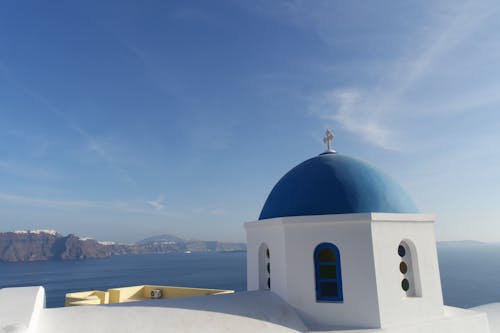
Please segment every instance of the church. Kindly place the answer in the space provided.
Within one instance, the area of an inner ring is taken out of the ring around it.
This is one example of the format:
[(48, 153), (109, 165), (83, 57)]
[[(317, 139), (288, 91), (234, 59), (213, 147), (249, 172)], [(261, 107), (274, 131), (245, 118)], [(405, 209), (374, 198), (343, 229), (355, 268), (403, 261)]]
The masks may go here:
[(230, 294), (154, 300), (128, 303), (47, 309), (44, 305), (44, 292), (42, 287), (0, 289), (0, 332), (156, 332), (161, 330), (184, 332), (315, 332), (447, 332), (452, 333), (467, 332), (484, 333), (496, 331), (485, 312), (444, 306), (443, 302), (434, 228), (434, 216), (419, 212), (411, 199), (395, 181), (373, 166), (358, 159), (335, 152), (331, 146), (333, 134), (328, 130), (325, 136), (326, 151), (294, 167), (279, 180), (267, 198), (258, 220), (244, 223), (247, 237), (247, 291)]

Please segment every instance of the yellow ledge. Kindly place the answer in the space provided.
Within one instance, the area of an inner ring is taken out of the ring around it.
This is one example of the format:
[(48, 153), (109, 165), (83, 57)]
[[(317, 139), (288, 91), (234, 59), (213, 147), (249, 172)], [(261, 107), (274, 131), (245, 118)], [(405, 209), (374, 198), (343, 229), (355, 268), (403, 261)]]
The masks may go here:
[(102, 291), (96, 290), (71, 293), (67, 293), (65, 297), (65, 306), (93, 305), (100, 304), (110, 304), (136, 301), (154, 299), (166, 299), (187, 297), (207, 295), (212, 295), (234, 293), (234, 290), (205, 289), (201, 288), (178, 287), (168, 286), (144, 285), (134, 286), (119, 288), (108, 289), (108, 291)]

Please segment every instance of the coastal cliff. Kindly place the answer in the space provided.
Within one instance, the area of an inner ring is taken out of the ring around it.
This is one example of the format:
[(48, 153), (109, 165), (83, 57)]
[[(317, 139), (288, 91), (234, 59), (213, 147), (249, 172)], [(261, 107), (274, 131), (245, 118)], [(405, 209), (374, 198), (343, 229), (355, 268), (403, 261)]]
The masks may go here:
[(160, 235), (151, 237), (135, 243), (125, 244), (110, 242), (100, 242), (94, 239), (82, 238), (72, 234), (64, 236), (54, 231), (44, 230), (40, 231), (30, 231), (0, 232), (0, 262), (21, 262), (55, 260), (80, 260), (96, 258), (103, 258), (115, 255), (142, 254), (158, 254), (188, 252), (212, 252), (245, 251), (246, 247), (244, 243), (229, 243), (214, 241), (186, 240), (170, 235)]

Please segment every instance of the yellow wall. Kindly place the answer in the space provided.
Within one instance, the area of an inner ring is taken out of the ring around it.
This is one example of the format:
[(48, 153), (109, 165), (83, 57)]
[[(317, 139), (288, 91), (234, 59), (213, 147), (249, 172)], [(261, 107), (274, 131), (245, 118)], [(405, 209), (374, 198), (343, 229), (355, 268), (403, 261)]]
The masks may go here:
[(65, 306), (81, 305), (94, 304), (109, 304), (109, 296), (108, 292), (100, 291), (95, 290), (95, 291), (80, 292), (74, 293), (70, 293), (66, 294), (65, 302)]
[(233, 293), (233, 290), (206, 289), (200, 288), (174, 287), (168, 286), (140, 285), (142, 286), (135, 286), (109, 289), (107, 292), (94, 290), (94, 291), (71, 293), (66, 294), (65, 306), (105, 304), (116, 303), (150, 299), (150, 294), (153, 289), (161, 289), (163, 299), (188, 297), (192, 296), (211, 295)]
[(109, 303), (120, 303), (125, 301), (129, 299), (134, 299), (143, 298), (143, 293), (142, 288), (143, 290), (144, 286), (134, 286), (130, 287), (118, 288), (108, 289), (110, 297), (109, 299)]
[(175, 287), (169, 286), (161, 286), (145, 285), (143, 289), (144, 292), (143, 297), (146, 298), (150, 298), (150, 294), (151, 290), (158, 289), (162, 290), (162, 298), (175, 298), (206, 295), (211, 295), (225, 293), (231, 293), (235, 291), (229, 290), (206, 289), (198, 288)]

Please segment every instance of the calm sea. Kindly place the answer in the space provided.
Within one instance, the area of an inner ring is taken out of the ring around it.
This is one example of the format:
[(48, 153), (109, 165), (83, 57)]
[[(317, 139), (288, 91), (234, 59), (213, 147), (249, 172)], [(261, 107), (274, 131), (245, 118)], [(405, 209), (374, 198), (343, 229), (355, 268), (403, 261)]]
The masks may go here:
[[(146, 284), (151, 284), (230, 289), (241, 291), (246, 289), (246, 253), (192, 253), (184, 254), (118, 256), (105, 259), (65, 262), (45, 262), (0, 264), (0, 287), (43, 285), (46, 290), (48, 307), (56, 307), (63, 306), (65, 293), (70, 292), (96, 289), (103, 290), (116, 287)], [(466, 308), (492, 302), (500, 302), (500, 246), (472, 246), (470, 247), (442, 247), (438, 249), (444, 298), (445, 304)]]

